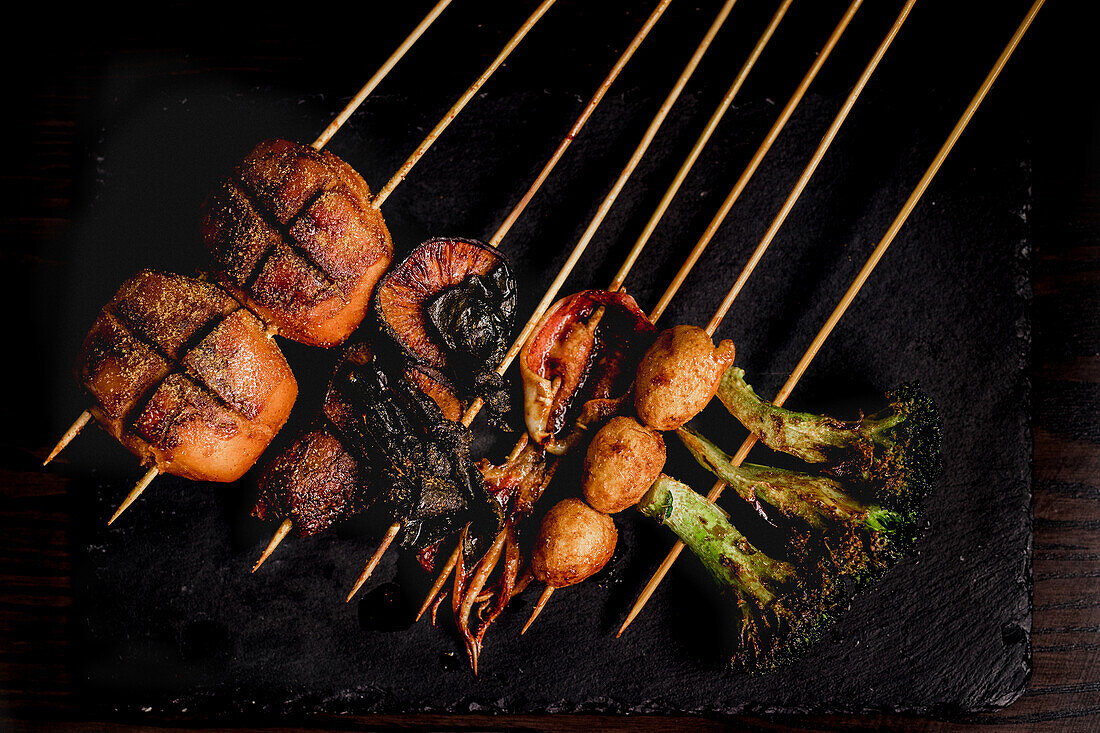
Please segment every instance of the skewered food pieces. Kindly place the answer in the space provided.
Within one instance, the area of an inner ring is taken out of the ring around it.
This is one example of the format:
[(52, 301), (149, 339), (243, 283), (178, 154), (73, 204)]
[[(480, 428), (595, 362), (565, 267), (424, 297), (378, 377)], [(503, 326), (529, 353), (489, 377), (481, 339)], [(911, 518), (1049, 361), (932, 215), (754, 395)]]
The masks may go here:
[(81, 346), (75, 369), (77, 377), (93, 400), (88, 412), (112, 435), (146, 464), (154, 464), (159, 471), (197, 480), (226, 482), (235, 481), (249, 469), (286, 421), (297, 395), (297, 384), (279, 348), (266, 336), (262, 322), (220, 288), (203, 280), (145, 270), (124, 283), (100, 313)]
[(474, 397), (483, 397), (491, 420), (498, 423), (509, 408), (507, 392), (495, 367), (502, 359), (511, 340), (516, 304), (516, 284), (505, 259), (496, 249), (475, 240), (437, 238), (425, 242), (385, 275), (376, 290), (375, 305), (382, 330), (424, 378), (432, 378), (444, 388), (453, 385), (459, 399), (467, 403)]
[(651, 342), (656, 329), (645, 317), (632, 297), (621, 292), (590, 290), (562, 298), (549, 309), (522, 348), (519, 361), (524, 387), (525, 419), (529, 435), (549, 452), (556, 455), (564, 454), (581, 441), (589, 427), (608, 418), (619, 409), (629, 391), (639, 360)]
[(693, 326), (680, 325), (663, 331), (643, 357), (637, 371), (635, 386), (635, 407), (640, 420), (648, 426), (663, 431), (676, 429), (700, 412), (714, 397), (723, 374), (734, 360), (735, 350), (733, 342), (724, 339), (716, 348), (706, 330)]
[(589, 445), (583, 466), (582, 483), (584, 498), (592, 508), (610, 515), (632, 507), (648, 489), (660, 474), (665, 462), (666, 450), (661, 433), (642, 425), (632, 418), (617, 415), (596, 433)]
[(252, 511), (253, 516), (263, 521), (291, 519), (298, 536), (310, 536), (323, 531), (338, 521), (361, 511), (368, 502), (360, 475), (360, 462), (346, 450), (338, 437), (323, 423), (305, 432), (265, 468), (259, 480), (259, 498)]
[(838, 607), (836, 573), (819, 573), (818, 567), (802, 567), (770, 557), (756, 547), (732, 524), (723, 510), (684, 484), (662, 475), (637, 505), (640, 512), (673, 530), (710, 572), (730, 602), (730, 614), (738, 623), (737, 646), (732, 650), (730, 663), (733, 668), (756, 673), (767, 672), (796, 657), (816, 641)]
[(612, 557), (617, 540), (617, 530), (611, 517), (590, 507), (580, 499), (566, 498), (551, 508), (543, 518), (531, 555), (531, 568), (535, 578), (549, 586), (559, 588), (579, 583), (601, 570)]
[[(489, 494), (503, 509), (505, 530), (497, 536), (503, 547), (492, 546), (479, 561), (477, 551), (467, 543), (468, 533), (463, 533), (456, 563), (452, 605), (456, 626), (463, 637), (471, 663), (475, 670), (484, 635), (514, 595), (523, 587), (517, 584), (523, 558), (517, 536), (523, 521), (527, 519), (553, 476), (556, 465), (541, 447), (524, 436), (523, 443), (499, 466), (484, 458), (478, 464)], [(502, 570), (493, 582), (486, 584), (487, 578), (479, 579), (475, 574), (495, 564), (494, 552), (504, 555)], [(434, 623), (436, 611), (447, 594), (443, 593), (436, 597), (432, 606), (432, 618)], [(475, 603), (479, 608), (473, 613)]]
[(365, 181), (349, 165), (331, 153), (284, 140), (262, 141), (215, 190), (204, 204), (200, 234), (215, 261), (215, 278), (284, 337), (312, 345), (329, 347), (344, 342), (364, 319), (376, 283), (392, 261), (393, 245), (380, 211), (371, 206), (371, 194)]

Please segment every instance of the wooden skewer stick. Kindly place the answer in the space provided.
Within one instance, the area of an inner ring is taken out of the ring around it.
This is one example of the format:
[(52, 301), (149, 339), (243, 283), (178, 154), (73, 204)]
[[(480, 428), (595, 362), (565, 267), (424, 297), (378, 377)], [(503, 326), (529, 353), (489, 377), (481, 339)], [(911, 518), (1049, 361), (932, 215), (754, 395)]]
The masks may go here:
[[(781, 406), (827, 338), (858, 293), (912, 211), (1023, 37), (1045, 0), (1036, 0), (1006, 46), (926, 171), (881, 240), (878, 244), (777, 395), (774, 404)], [(616, 636), (620, 636), (640, 612), (683, 549), (683, 542), (677, 542), (643, 590)], [(740, 465), (757, 439), (751, 435), (741, 446), (731, 460), (734, 465)], [(715, 501), (720, 497), (725, 484), (718, 482), (708, 495), (708, 499)]]
[[(667, 209), (715, 130), (781, 21), (793, 0), (785, 0), (779, 7), (712, 115), (665, 193), (640, 236), (635, 242), (608, 288), (612, 293), (621, 289), (629, 273)], [(596, 311), (590, 319), (587, 327), (594, 331), (601, 319), (603, 308)], [(527, 629), (541, 610), (541, 604), (529, 620), (523, 631)], [(545, 593), (540, 602), (544, 606), (549, 598), (549, 593)], [(472, 419), (477, 410), (472, 409), (466, 413)], [(471, 407), (481, 408), (476, 403)], [(517, 443), (517, 451), (522, 444)]]
[(43, 467), (49, 464), (79, 433), (89, 421), (92, 414), (85, 409), (59, 440), (42, 464)]
[(525, 209), (535, 194), (548, 177), (560, 159), (584, 126), (611, 86), (673, 0), (661, 0), (619, 58), (564, 138), (520, 201), (512, 210), (489, 240), (491, 246), (497, 247)]
[[(719, 106), (715, 111), (638, 239), (608, 289), (615, 292), (621, 289), (633, 265), (695, 162), (753, 66), (772, 36), (793, 0), (787, 0), (779, 7)], [(521, 635), (529, 628), (549, 598), (550, 592), (545, 592), (522, 631)], [(599, 324), (598, 312), (589, 322), (589, 327), (593, 329)], [(657, 310), (654, 315), (649, 316), (649, 320), (655, 324), (661, 312)], [(709, 237), (696, 247), (701, 251), (709, 241)], [(698, 258), (686, 266), (684, 278)], [(754, 167), (748, 173), (749, 178), (752, 174)]]
[(346, 603), (350, 601), (369, 578), (384, 554), (402, 527), (401, 522), (395, 522), (388, 529), (386, 534), (355, 583), (351, 591), (346, 598)]
[(525, 634), (545, 606), (555, 589), (553, 586), (547, 585), (537, 602), (528, 620), (520, 632), (521, 635)]
[(143, 492), (158, 474), (159, 470), (154, 464), (138, 482), (126, 497), (122, 503), (108, 521), (108, 526), (112, 524)]
[[(547, 290), (544, 296), (497, 368), (497, 373), (503, 375), (557, 295), (625, 185), (646, 152), (660, 128), (735, 4), (737, 0), (727, 0), (719, 11), (704, 37), (651, 122), (627, 164), (602, 202), (592, 220)], [(483, 401), (479, 397), (471, 405), (463, 416), (463, 423), (469, 425), (483, 406)]]
[(544, 0), (540, 4), (508, 42), (500, 53), (473, 84), (464, 92), (400, 168), (374, 197), (371, 204), (377, 210), (402, 181), (430, 147), (507, 58), (556, 0)]
[(350, 117), (381, 81), (396, 65), (426, 30), (453, 0), (440, 0), (436, 4), (390, 56), (311, 145), (315, 149), (320, 150)]
[(860, 7), (863, 0), (853, 0), (805, 75), (745, 168), (698, 241), (649, 316), (650, 321), (656, 320), (663, 313), (672, 297), (676, 293), (741, 194), (788, 121), (847, 28), (851, 20)]
[(264, 550), (260, 557), (254, 565), (251, 572), (255, 573), (274, 551), (291, 530), (293, 526), (293, 521), (287, 517), (280, 525)]
[(793, 0), (784, 0), (778, 8), (739, 71), (733, 82), (712, 114), (699, 137), (681, 166), (610, 285), (608, 289), (617, 292), (622, 286), (632, 267), (687, 177), (710, 138), (722, 119), (789, 8)]
[(430, 607), (456, 565), (460, 554), (463, 548), (463, 544), (461, 539), (456, 545), (454, 550), (449, 557), (443, 568), (436, 579), (417, 615), (415, 620), (418, 622)]
[(895, 22), (856, 82), (796, 183), (733, 285), (712, 317), (705, 330), (712, 336), (786, 219), (800, 195), (804, 190), (867, 83), (907, 18), (916, 0), (908, 0), (900, 12)]

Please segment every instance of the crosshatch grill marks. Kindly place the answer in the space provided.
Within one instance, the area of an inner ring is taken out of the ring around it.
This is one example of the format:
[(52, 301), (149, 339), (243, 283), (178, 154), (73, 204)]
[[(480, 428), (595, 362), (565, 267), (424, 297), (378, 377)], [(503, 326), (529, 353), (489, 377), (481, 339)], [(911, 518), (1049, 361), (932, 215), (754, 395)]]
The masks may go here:
[(77, 373), (102, 414), (104, 424), (117, 439), (136, 404), (141, 403), (172, 370), (172, 361), (135, 335), (117, 318), (105, 309), (99, 316), (89, 332), (76, 367)]
[[(137, 335), (141, 336), (171, 360), (178, 360), (205, 336), (220, 320), (240, 307), (238, 301), (216, 284), (193, 278), (146, 271), (126, 282), (107, 307)], [(168, 283), (178, 284), (182, 287), (165, 288)]]
[[(204, 392), (206, 397), (194, 397), (200, 402), (207, 401), (251, 421), (257, 417), (290, 369), (264, 371), (264, 357), (276, 348), (265, 335), (261, 321), (218, 286), (200, 280), (145, 272), (126, 283), (102, 312), (89, 337), (90, 357), (78, 365), (94, 398), (117, 435), (138, 430), (150, 403), (170, 376), (181, 374), (193, 383), (193, 389), (179, 394)], [(185, 287), (172, 289), (171, 297), (166, 296), (165, 282), (185, 283)], [(123, 373), (138, 374), (137, 379), (119, 379)], [(228, 420), (220, 420), (228, 431)], [(208, 404), (205, 413), (214, 414)]]
[[(178, 374), (184, 375), (193, 381), (200, 379), (198, 386), (226, 408), (234, 411), (238, 407), (222, 396), (217, 389), (207, 383), (206, 378), (201, 374), (194, 373), (188, 363), (191, 347), (184, 350), (181, 359), (174, 358), (156, 343), (141, 336), (123, 319), (108, 311), (104, 314), (121, 328), (132, 343), (141, 347), (164, 363), (164, 370), (155, 378), (142, 383), (140, 390), (134, 390), (128, 404), (118, 416), (119, 424), (133, 428), (155, 393), (169, 377)], [(225, 319), (221, 319), (206, 326), (194, 335), (195, 346), (219, 327)], [(246, 310), (239, 308), (236, 312), (248, 313)], [(244, 415), (251, 419), (256, 415)]]
[(215, 262), (214, 278), (261, 318), (270, 329), (289, 339), (328, 348), (344, 341), (365, 317), (375, 282), (393, 259), (393, 244), (380, 212), (373, 208), (368, 185), (353, 169), (334, 155), (285, 140), (266, 140), (255, 147), (220, 184), (203, 206), (202, 237)]
[(278, 252), (284, 256), (292, 256), (301, 259), (308, 267), (315, 281), (323, 281), (327, 289), (338, 284), (297, 240), (292, 233), (292, 229), (302, 215), (326, 192), (322, 188), (314, 192), (299, 211), (285, 223), (280, 220), (277, 213), (264, 205), (264, 201), (256, 191), (250, 189), (247, 182), (239, 176), (228, 184), (247, 202), (248, 209), (255, 214), (269, 233), (265, 238), (268, 247), (257, 259), (247, 279), (239, 285), (249, 292), (264, 296), (268, 293), (256, 290), (256, 284), (262, 274), (268, 267), (273, 256)]

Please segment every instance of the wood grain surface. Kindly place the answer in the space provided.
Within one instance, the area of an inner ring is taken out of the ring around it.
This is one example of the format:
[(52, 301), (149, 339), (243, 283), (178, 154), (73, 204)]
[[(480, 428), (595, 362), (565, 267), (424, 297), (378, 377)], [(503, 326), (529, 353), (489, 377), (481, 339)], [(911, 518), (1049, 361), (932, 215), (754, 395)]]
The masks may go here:
[[(52, 358), (49, 324), (18, 317), (33, 284), (51, 276), (73, 217), (83, 206), (81, 181), (94, 174), (94, 161), (85, 157), (106, 124), (97, 102), (116, 91), (105, 85), (123, 63), (128, 86), (153, 85), (180, 74), (232, 73), (244, 84), (312, 85), (327, 41), (324, 32), (294, 35), (295, 22), (269, 12), (252, 15), (220, 27), (212, 7), (203, 14), (173, 3), (162, 8), (164, 23), (122, 23), (123, 13), (89, 8), (72, 11), (55, 35), (39, 31), (58, 26), (47, 8), (23, 8), (8, 29), (36, 29), (33, 49), (4, 48), (5, 66), (10, 73), (3, 124), (7, 143), (0, 181), (0, 280), (9, 325), (4, 364), (8, 399), (0, 401), (0, 718), (0, 729), (91, 731), (231, 727), (235, 730), (441, 730), (830, 730), (881, 728), (931, 732), (976, 727), (990, 731), (1100, 731), (1100, 270), (1096, 101), (1084, 21), (1068, 3), (1049, 3), (1017, 59), (1030, 70), (1009, 67), (1006, 83), (1030, 126), (1034, 205), (1028, 213), (1033, 248), (1033, 382), (1034, 576), (1033, 675), (1026, 695), (1001, 711), (962, 720), (884, 716), (745, 717), (733, 719), (561, 716), (320, 716), (298, 720), (88, 719), (72, 695), (72, 503), (67, 478), (37, 469), (57, 430), (34, 409), (35, 401), (19, 382), (35, 359)], [(344, 70), (323, 83), (326, 90), (357, 75)]]

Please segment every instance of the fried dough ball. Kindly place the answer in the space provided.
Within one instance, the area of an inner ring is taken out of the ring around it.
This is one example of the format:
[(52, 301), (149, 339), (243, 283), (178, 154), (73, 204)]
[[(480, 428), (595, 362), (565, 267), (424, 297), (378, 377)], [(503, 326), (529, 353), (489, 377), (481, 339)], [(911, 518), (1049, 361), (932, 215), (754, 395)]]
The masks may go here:
[(590, 506), (601, 512), (613, 514), (633, 506), (648, 489), (662, 471), (666, 456), (665, 444), (660, 433), (641, 424), (633, 418), (619, 416), (613, 418), (596, 433), (589, 445), (583, 467), (582, 486), (584, 497)]
[(611, 517), (592, 508), (578, 498), (567, 498), (552, 507), (544, 517), (531, 555), (531, 568), (535, 578), (549, 586), (560, 588), (581, 582), (602, 569), (612, 556), (617, 540), (617, 530)]
[(644, 356), (637, 370), (635, 386), (635, 407), (640, 420), (648, 426), (662, 431), (677, 429), (701, 411), (715, 395), (722, 375), (734, 361), (735, 349), (732, 341), (724, 340), (716, 347), (704, 329), (693, 326), (680, 325), (662, 332)]

